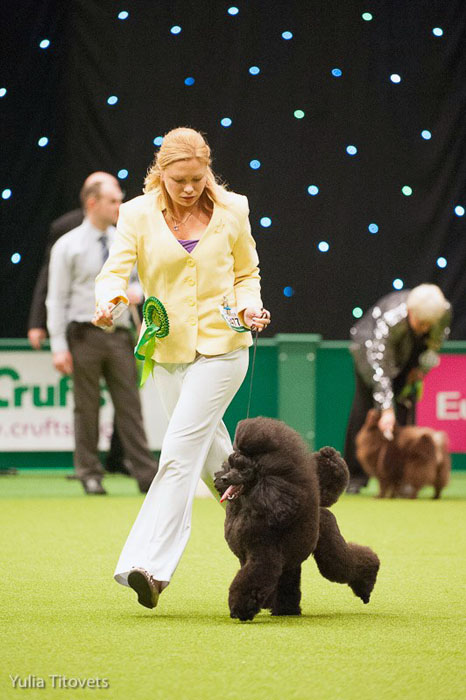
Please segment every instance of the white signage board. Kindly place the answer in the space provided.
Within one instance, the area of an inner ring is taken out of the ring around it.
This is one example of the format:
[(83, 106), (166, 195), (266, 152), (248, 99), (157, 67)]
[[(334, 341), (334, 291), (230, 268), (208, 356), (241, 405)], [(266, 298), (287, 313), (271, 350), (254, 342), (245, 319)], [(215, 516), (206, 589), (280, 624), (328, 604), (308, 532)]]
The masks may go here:
[[(74, 451), (72, 378), (59, 374), (53, 367), (51, 353), (46, 351), (37, 352), (27, 351), (0, 351), (0, 450), (7, 452), (25, 452)], [(141, 391), (141, 396), (145, 428), (150, 448), (154, 450), (160, 450), (167, 424), (167, 420), (164, 412), (153, 379), (149, 378)], [(101, 397), (99, 450), (107, 450), (113, 427), (113, 408), (108, 391), (102, 382)]]

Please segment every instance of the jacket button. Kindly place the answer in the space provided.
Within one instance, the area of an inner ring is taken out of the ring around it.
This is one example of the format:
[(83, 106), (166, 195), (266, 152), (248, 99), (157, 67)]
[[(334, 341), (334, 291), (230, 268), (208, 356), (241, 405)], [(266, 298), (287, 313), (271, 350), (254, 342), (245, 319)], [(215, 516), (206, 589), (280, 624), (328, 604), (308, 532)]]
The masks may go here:
[(186, 278), (188, 279), (186, 280), (189, 286), (194, 286), (196, 284), (194, 280), (195, 279), (190, 278)]
[(187, 263), (190, 267), (193, 267), (195, 265), (195, 261), (191, 258), (188, 258)]
[(198, 320), (194, 317), (190, 317), (189, 319), (189, 323), (193, 326), (196, 325), (197, 321)]
[(194, 306), (195, 304), (195, 300), (192, 298), (188, 298), (188, 303), (190, 306)]

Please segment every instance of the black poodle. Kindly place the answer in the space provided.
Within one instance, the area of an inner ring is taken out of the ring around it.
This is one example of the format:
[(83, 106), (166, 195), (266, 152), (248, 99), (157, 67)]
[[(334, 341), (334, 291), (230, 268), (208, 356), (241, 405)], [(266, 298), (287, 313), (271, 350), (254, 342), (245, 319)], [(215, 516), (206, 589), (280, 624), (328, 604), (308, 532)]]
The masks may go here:
[(335, 502), (347, 486), (349, 473), (345, 462), (333, 448), (325, 447), (312, 455), (298, 433), (283, 422), (269, 418), (259, 417), (240, 421), (237, 427), (233, 452), (215, 477), (215, 485), (223, 500), (228, 499), (225, 524), (225, 537), (230, 548), (240, 560), (241, 568), (230, 586), (229, 603), (231, 617), (250, 621), (263, 608), (271, 609), (272, 615), (300, 615), (300, 588), (301, 564), (312, 552), (321, 574), (331, 581), (348, 584), (356, 595), (368, 604), (375, 583), (380, 561), (371, 548), (345, 542), (339, 530), (335, 517), (327, 508)]

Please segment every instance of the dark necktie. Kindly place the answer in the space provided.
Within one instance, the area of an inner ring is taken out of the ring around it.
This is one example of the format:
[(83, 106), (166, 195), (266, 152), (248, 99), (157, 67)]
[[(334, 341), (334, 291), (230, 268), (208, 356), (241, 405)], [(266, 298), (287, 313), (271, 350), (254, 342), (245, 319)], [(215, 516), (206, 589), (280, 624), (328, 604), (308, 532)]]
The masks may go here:
[(102, 263), (103, 265), (106, 261), (109, 255), (109, 251), (108, 244), (107, 235), (102, 235), (99, 239), (100, 242), (102, 247)]

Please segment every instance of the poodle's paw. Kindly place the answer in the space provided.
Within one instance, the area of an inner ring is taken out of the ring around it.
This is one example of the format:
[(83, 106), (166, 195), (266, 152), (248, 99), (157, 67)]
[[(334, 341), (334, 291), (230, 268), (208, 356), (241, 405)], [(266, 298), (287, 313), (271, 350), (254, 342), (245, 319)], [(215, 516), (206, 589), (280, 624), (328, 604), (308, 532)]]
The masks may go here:
[(349, 584), (355, 595), (360, 598), (363, 602), (365, 604), (369, 603), (371, 593), (374, 588), (380, 564), (378, 560), (374, 561), (371, 566), (366, 568), (362, 576)]
[(301, 609), (299, 605), (296, 606), (277, 606), (272, 608), (271, 612), (272, 616), (301, 616)]
[(229, 604), (230, 608), (230, 617), (234, 619), (238, 619), (241, 621), (246, 621), (251, 620), (260, 612), (261, 606), (258, 601), (257, 596), (252, 590), (247, 597), (239, 597), (236, 599), (230, 598)]

